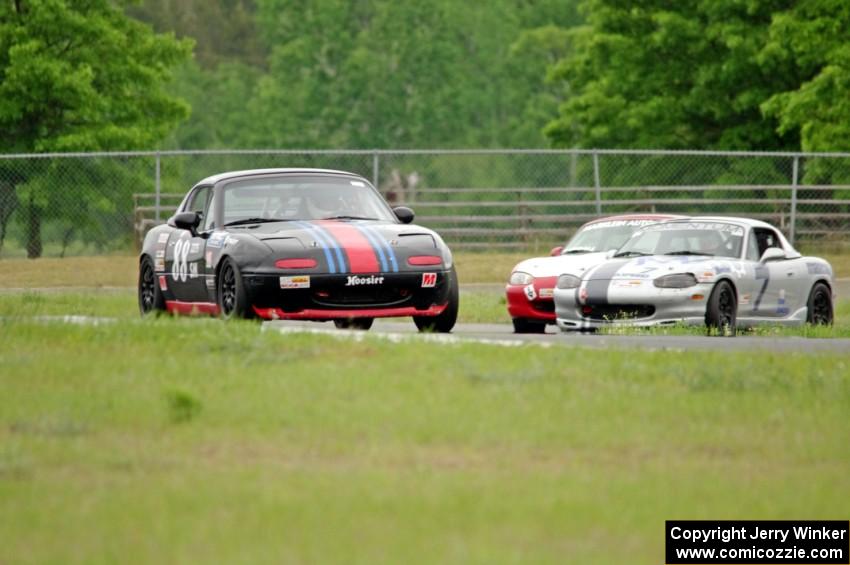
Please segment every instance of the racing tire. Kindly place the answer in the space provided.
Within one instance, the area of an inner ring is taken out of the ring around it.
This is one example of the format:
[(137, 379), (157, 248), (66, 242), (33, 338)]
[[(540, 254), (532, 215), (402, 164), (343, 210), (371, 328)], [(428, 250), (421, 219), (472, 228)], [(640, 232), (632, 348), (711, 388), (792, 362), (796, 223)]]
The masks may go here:
[(449, 274), (449, 294), (447, 307), (437, 316), (413, 316), (413, 321), (420, 332), (426, 332), (449, 333), (455, 325), (457, 320), (459, 304), (459, 284), (455, 268), (453, 266)]
[(537, 322), (523, 318), (513, 318), (512, 320), (515, 334), (541, 334), (545, 333), (546, 327), (546, 323)]
[(829, 326), (833, 325), (834, 313), (832, 298), (832, 294), (828, 286), (822, 282), (818, 282), (813, 285), (807, 303), (807, 323), (814, 325), (818, 325)]
[(144, 316), (151, 314), (157, 315), (166, 311), (165, 299), (161, 290), (158, 284), (153, 262), (149, 256), (144, 256), (140, 263), (138, 286), (138, 302), (141, 315)]
[(732, 337), (736, 335), (737, 329), (736, 321), (737, 317), (737, 300), (735, 290), (728, 281), (722, 280), (715, 285), (708, 300), (705, 317), (705, 323), (710, 333), (717, 332), (717, 335), (728, 337)]
[(222, 262), (217, 279), (217, 300), (220, 316), (224, 319), (232, 319), (236, 318), (247, 319), (252, 319), (257, 316), (249, 302), (242, 275), (237, 265), (233, 259), (226, 257)]
[(348, 329), (368, 331), (374, 323), (374, 318), (353, 318), (349, 319), (333, 319), (334, 324), (337, 329)]

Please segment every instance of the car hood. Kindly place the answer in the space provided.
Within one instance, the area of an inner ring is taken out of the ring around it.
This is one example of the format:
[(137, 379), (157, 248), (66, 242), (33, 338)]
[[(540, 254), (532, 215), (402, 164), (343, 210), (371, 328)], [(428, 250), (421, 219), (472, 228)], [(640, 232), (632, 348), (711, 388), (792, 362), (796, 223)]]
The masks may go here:
[(319, 221), (286, 221), (228, 228), (227, 241), (231, 239), (252, 238), (260, 241), (281, 258), (292, 257), (315, 258), (323, 271), (342, 273), (360, 273), (393, 272), (408, 270), (407, 258), (414, 255), (442, 256), (444, 267), (449, 268), (452, 262), (451, 255), (439, 235), (431, 230), (416, 225), (377, 221), (349, 220), (323, 220)]
[(606, 260), (606, 252), (575, 255), (562, 255), (551, 257), (539, 257), (526, 260), (521, 262), (515, 266), (514, 271), (519, 271), (527, 273), (537, 278), (546, 277), (555, 277), (567, 273), (580, 276), (589, 269)]
[(691, 272), (700, 280), (709, 280), (722, 273), (738, 273), (742, 267), (739, 260), (732, 258), (709, 257), (703, 256), (677, 256), (658, 255), (632, 258), (612, 258), (590, 270), (584, 275), (584, 280), (651, 280), (667, 274), (682, 273)]

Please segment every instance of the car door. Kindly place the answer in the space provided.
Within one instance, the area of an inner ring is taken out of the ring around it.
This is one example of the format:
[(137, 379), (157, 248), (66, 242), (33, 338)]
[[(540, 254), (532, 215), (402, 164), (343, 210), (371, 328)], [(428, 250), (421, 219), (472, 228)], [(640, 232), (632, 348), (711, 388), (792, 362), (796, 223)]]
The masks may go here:
[[(760, 263), (757, 269), (757, 279), (762, 281), (754, 311), (755, 315), (766, 318), (779, 318), (788, 316), (790, 312), (799, 307), (806, 279), (804, 265), (799, 259), (779, 259)], [(752, 229), (761, 257), (769, 248), (777, 248), (787, 252), (784, 248), (777, 232), (771, 228), (756, 227)]]
[(743, 269), (743, 275), (737, 283), (738, 287), (738, 316), (742, 318), (757, 316), (756, 300), (769, 274), (768, 270), (760, 264), (760, 255), (755, 234), (750, 230), (748, 234), (742, 263)]
[(208, 211), (212, 190), (210, 186), (202, 186), (195, 189), (190, 196), (185, 207), (182, 212), (192, 211), (198, 213), (201, 217), (200, 231), (194, 234), (186, 230), (179, 230), (173, 233), (169, 241), (169, 248), (166, 257), (171, 260), (166, 266), (169, 278), (169, 284), (176, 299), (182, 302), (208, 302), (208, 294), (205, 282), (205, 267), (204, 256), (206, 239), (203, 232), (203, 228)]

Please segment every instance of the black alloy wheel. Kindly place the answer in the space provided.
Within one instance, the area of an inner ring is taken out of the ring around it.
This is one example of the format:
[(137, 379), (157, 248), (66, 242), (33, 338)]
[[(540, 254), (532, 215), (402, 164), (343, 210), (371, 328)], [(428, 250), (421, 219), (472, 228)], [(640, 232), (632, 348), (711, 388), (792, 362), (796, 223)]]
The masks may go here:
[(225, 319), (240, 318), (249, 319), (254, 318), (255, 314), (249, 302), (240, 270), (233, 260), (228, 257), (223, 260), (218, 277), (218, 304), (221, 317)]
[(453, 266), (448, 276), (449, 291), (448, 304), (441, 314), (432, 317), (424, 316), (413, 316), (413, 321), (420, 332), (426, 332), (449, 333), (453, 328), (457, 320), (459, 305), (459, 284), (455, 268)]
[(715, 286), (709, 298), (705, 318), (705, 322), (710, 333), (717, 332), (718, 335), (730, 337), (736, 335), (737, 301), (735, 291), (731, 284), (727, 281), (721, 279)]
[(822, 282), (818, 282), (812, 288), (807, 303), (807, 323), (814, 325), (819, 325), (830, 326), (833, 324), (834, 314), (831, 291), (827, 285)]
[(166, 311), (165, 301), (161, 291), (158, 285), (153, 263), (150, 257), (146, 256), (141, 260), (140, 267), (138, 285), (138, 302), (141, 315)]

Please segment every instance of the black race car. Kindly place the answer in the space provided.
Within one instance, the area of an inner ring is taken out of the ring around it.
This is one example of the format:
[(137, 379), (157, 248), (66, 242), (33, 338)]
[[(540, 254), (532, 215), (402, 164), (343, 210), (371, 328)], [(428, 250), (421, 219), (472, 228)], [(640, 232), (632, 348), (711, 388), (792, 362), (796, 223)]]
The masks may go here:
[(340, 171), (309, 169), (266, 169), (223, 173), (202, 180), (191, 189), (172, 218), (147, 233), (140, 256), (138, 295), (141, 314), (162, 311), (185, 314), (202, 313), (227, 317), (332, 321), (340, 328), (369, 329), (375, 317), (412, 317), (419, 330), (449, 332), (455, 324), (459, 304), (458, 283), (450, 250), (435, 231), (411, 224), (415, 213), (405, 206), (391, 209), (379, 193), (363, 176)]

